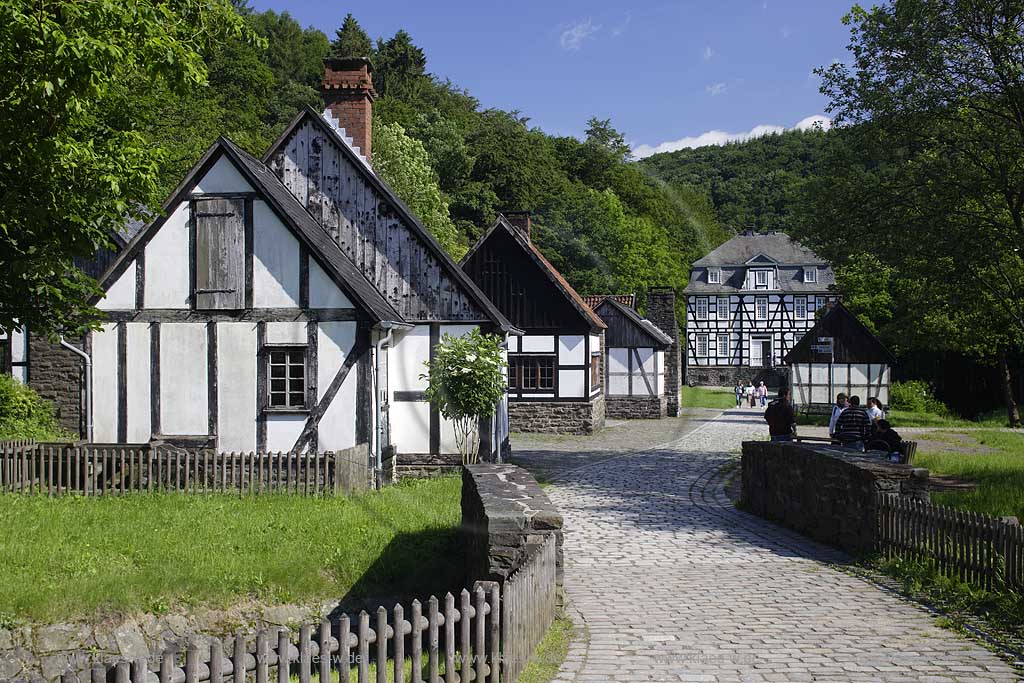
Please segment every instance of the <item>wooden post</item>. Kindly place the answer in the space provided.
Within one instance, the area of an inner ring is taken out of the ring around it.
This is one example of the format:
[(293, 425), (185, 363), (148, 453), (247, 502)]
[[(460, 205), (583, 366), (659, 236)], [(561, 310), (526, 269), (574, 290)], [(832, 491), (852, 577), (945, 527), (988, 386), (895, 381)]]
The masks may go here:
[(299, 640), (299, 683), (310, 683), (311, 679), (311, 627), (308, 623), (300, 625)]
[(351, 660), (351, 647), (350, 638), (351, 634), (350, 623), (350, 619), (348, 614), (343, 614), (340, 620), (338, 628), (338, 638), (339, 642), (338, 657), (339, 683), (346, 683), (350, 680)]
[(498, 584), (495, 582), (491, 589), (490, 612), (490, 625), (491, 629), (490, 634), (490, 664), (491, 674), (490, 683), (499, 683), (500, 679), (501, 658), (500, 629), (502, 608)]
[(411, 607), (411, 615), (410, 620), (411, 624), (410, 639), (412, 683), (420, 683), (422, 679), (422, 606), (419, 600), (413, 600)]
[[(405, 633), (405, 627), (404, 612), (401, 604), (396, 604), (393, 609), (394, 637), (393, 645), (394, 673), (393, 677), (394, 683), (405, 683), (404, 670), (405, 648), (404, 649)], [(418, 683), (418, 676), (414, 671), (412, 678), (416, 683)]]
[(268, 635), (266, 630), (262, 630), (258, 632), (256, 639), (256, 668), (255, 683), (269, 683), (269, 650)]
[(448, 592), (445, 597), (444, 610), (444, 621), (445, 679), (446, 683), (455, 683), (456, 676), (455, 653), (455, 625), (456, 619), (455, 600), (452, 594)]
[(330, 630), (330, 624), (327, 619), (323, 619), (320, 623), (318, 637), (319, 635), (319, 662), (318, 660), (319, 681), (323, 683), (329, 683), (330, 679), (330, 667), (332, 652)]
[[(224, 662), (223, 651), (223, 645), (219, 638), (215, 638), (211, 640), (209, 650), (209, 683), (223, 683), (223, 666)], [(237, 675), (233, 680), (238, 681)]]
[(460, 681), (469, 681), (472, 675), (471, 620), (470, 615), (473, 609), (471, 605), (471, 599), (469, 591), (464, 588), (460, 594), (460, 602), (459, 609), (460, 617), (459, 621), (460, 625), (460, 646), (461, 668)]
[(290, 643), (288, 630), (282, 628), (278, 633), (277, 655), (278, 673), (277, 679), (278, 683), (289, 683), (290, 679), (289, 654), (289, 649)]
[(133, 683), (145, 682), (147, 680), (149, 672), (148, 667), (148, 660), (144, 656), (133, 661), (131, 674)]
[(232, 664), (233, 683), (245, 683), (247, 670), (246, 661), (247, 656), (245, 639), (243, 635), (240, 633), (235, 636), (234, 641)]
[(376, 683), (388, 683), (387, 678), (388, 624), (387, 611), (383, 606), (379, 606), (377, 611), (376, 628)]
[(370, 637), (369, 618), (369, 614), (364, 610), (359, 613), (358, 636), (358, 683), (369, 683), (369, 641)]
[(429, 683), (439, 683), (439, 623), (438, 599), (434, 596), (430, 596), (428, 603), (428, 657)]

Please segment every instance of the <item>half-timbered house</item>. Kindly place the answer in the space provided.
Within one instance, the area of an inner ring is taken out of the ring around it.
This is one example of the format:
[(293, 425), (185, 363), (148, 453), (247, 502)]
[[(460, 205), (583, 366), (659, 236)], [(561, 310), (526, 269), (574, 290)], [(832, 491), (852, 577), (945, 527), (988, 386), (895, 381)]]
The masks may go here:
[(693, 263), (689, 282), (684, 291), (686, 298), (686, 381), (691, 384), (731, 385), (737, 381), (765, 380), (774, 385), (783, 380), (784, 372), (778, 369), (782, 359), (814, 324), (816, 313), (837, 300), (834, 273), (827, 262), (784, 233), (775, 231), (759, 232), (748, 230), (736, 236)]
[(465, 256), (461, 264), (464, 270), (508, 319), (525, 334), (509, 339), (508, 393), (511, 428), (518, 431), (539, 431), (573, 433), (588, 433), (601, 429), (605, 418), (602, 346), (604, 323), (530, 240), (530, 216), (523, 211), (499, 216), (493, 225)]
[[(399, 466), (430, 466), (457, 461), (453, 429), (424, 398), (426, 364), (444, 333), (459, 335), (476, 328), (506, 336), (515, 330), (371, 167), (371, 107), (374, 95), (368, 61), (328, 59), (324, 83), (325, 113), (305, 108), (260, 160), (223, 137), (211, 146), (164, 205), (162, 215), (135, 235), (100, 281), (106, 296), (98, 303), (110, 320), (84, 341), (93, 366), (92, 394), (95, 440), (107, 442), (163, 441), (212, 447), (225, 451), (329, 451), (366, 443), (381, 458), (394, 451)], [(507, 448), (507, 412), (503, 404), (494, 418), (481, 423), (481, 451), (486, 458)]]

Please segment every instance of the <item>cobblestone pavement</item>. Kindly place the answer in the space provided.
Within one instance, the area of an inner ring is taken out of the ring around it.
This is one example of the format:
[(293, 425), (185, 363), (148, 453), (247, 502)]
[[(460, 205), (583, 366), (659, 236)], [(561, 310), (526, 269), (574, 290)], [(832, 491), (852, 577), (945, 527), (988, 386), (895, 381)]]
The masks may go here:
[[(609, 430), (609, 442), (631, 446), (625, 454), (615, 457), (592, 436), (587, 447), (601, 459), (551, 472), (555, 482), (546, 490), (565, 515), (566, 588), (575, 622), (582, 630), (555, 682), (644, 681), (1019, 681), (1013, 668), (977, 644), (936, 625), (936, 615), (860, 579), (827, 566), (846, 560), (841, 554), (735, 509), (723, 494), (720, 468), (733, 460), (743, 439), (764, 438), (764, 423), (756, 412), (729, 411), (688, 431), (672, 443), (654, 446), (668, 427), (651, 430), (646, 423)], [(545, 464), (563, 448), (536, 438), (528, 445), (516, 440), (521, 462)]]

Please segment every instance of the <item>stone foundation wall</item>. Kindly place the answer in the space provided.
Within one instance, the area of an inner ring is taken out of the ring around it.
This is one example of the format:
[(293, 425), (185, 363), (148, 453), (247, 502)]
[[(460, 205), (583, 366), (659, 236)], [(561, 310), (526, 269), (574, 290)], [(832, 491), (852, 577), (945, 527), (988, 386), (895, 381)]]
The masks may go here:
[[(83, 361), (79, 356), (39, 335), (29, 332), (28, 339), (29, 366), (28, 371), (28, 384), (43, 398), (53, 403), (56, 416), (61, 428), (80, 436), (84, 431), (82, 420), (82, 399)], [(68, 343), (82, 349), (83, 339), (67, 339)]]
[(747, 511), (791, 528), (819, 541), (857, 555), (873, 552), (876, 548), (877, 496), (881, 493), (894, 494), (928, 502), (928, 470), (899, 464), (836, 447), (816, 447), (795, 443), (744, 442), (742, 448), (742, 485), (741, 504)]
[(606, 409), (605, 396), (599, 396), (590, 402), (554, 401), (537, 402), (521, 401), (509, 401), (509, 423), (511, 432), (529, 432), (578, 434), (590, 434), (604, 428)]
[(607, 417), (619, 419), (657, 419), (666, 417), (668, 400), (666, 396), (655, 397), (608, 396), (606, 399)]
[(556, 536), (556, 565), (557, 585), (561, 591), (563, 571), (562, 536), (563, 519), (529, 472), (517, 466), (508, 464), (477, 464), (462, 468), (462, 525), (468, 581), (503, 581), (520, 567), (533, 549), (541, 544), (552, 534)]
[(761, 381), (765, 381), (766, 385), (775, 390), (788, 383), (788, 370), (784, 368), (754, 368), (747, 366), (688, 366), (686, 370), (686, 383), (691, 386), (734, 386), (738, 380), (745, 384), (751, 380), (756, 386)]

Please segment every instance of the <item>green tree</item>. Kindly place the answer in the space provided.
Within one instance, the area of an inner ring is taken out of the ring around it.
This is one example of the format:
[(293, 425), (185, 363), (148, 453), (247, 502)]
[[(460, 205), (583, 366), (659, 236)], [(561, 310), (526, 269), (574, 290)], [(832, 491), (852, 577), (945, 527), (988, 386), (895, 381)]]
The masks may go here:
[[(142, 94), (168, 88), (175, 91), (205, 81), (207, 72), (201, 53), (210, 43), (230, 37), (248, 37), (242, 20), (224, 0), (139, 0), (134, 3), (58, 1), (30, 4), (17, 0), (0, 0), (0, 182), (4, 200), (0, 205), (0, 266), (5, 274), (0, 285), (0, 329), (23, 323), (40, 333), (68, 331), (96, 321), (97, 312), (86, 303), (96, 289), (93, 282), (72, 266), (75, 257), (89, 259), (108, 242), (110, 232), (132, 217), (140, 218), (159, 202), (156, 194), (159, 151), (149, 145), (132, 112), (123, 110), (124, 103), (143, 101)], [(130, 99), (125, 96), (128, 87), (137, 95)]]
[(430, 86), (431, 81), (426, 72), (426, 56), (422, 49), (415, 45), (410, 34), (401, 29), (389, 40), (378, 40), (374, 61), (374, 86), (384, 96), (390, 96), (414, 101), (421, 95), (422, 91)]
[(372, 58), (375, 53), (372, 41), (369, 36), (362, 28), (352, 14), (348, 13), (344, 19), (341, 27), (337, 29), (335, 39), (330, 44), (330, 55), (336, 57), (359, 57)]
[(374, 170), (387, 182), (418, 217), (450, 255), (458, 261), (465, 253), (468, 248), (450, 219), (447, 204), (442, 196), (427, 153), (421, 143), (405, 134), (404, 128), (397, 124), (381, 124), (375, 122), (373, 131), (374, 147)]

